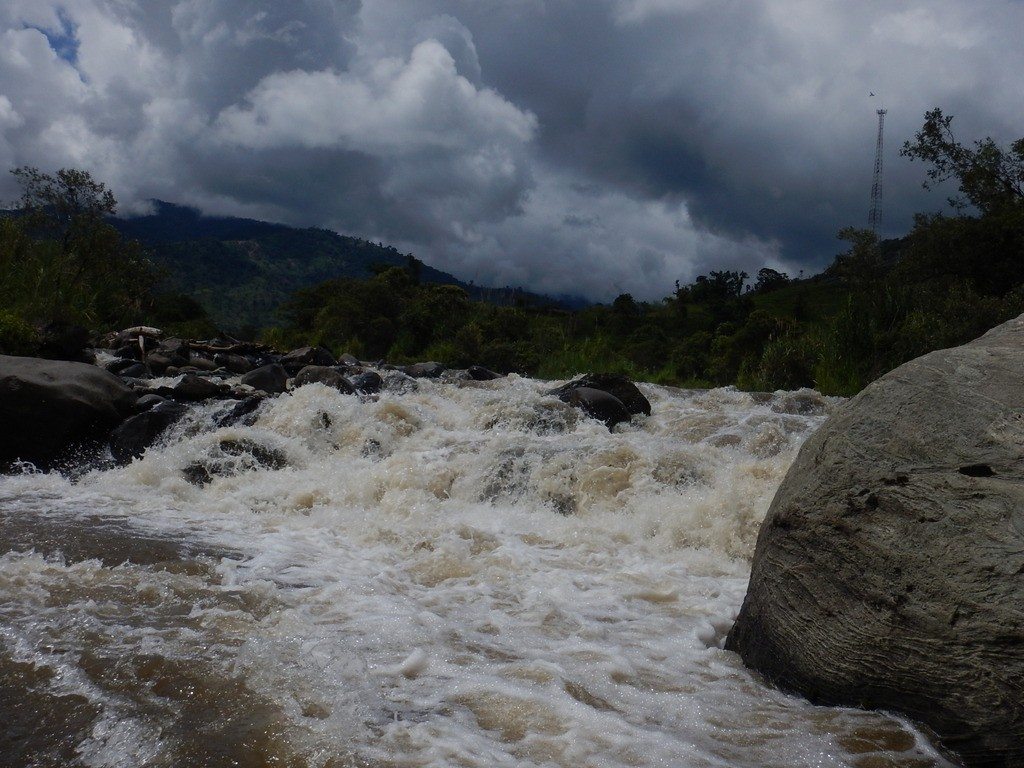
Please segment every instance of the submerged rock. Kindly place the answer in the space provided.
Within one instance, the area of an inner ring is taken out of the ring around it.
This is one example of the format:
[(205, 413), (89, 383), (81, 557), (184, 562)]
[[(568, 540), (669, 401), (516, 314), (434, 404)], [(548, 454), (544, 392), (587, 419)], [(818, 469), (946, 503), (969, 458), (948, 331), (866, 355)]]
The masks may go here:
[(417, 391), (419, 386), (415, 379), (400, 371), (387, 371), (382, 378), (382, 389), (388, 392), (398, 394), (405, 394)]
[(901, 713), (930, 727), (969, 766), (1024, 766), (1024, 513), (1024, 315), (963, 346), (926, 355), (887, 374), (838, 409), (825, 426), (807, 441), (776, 495), (759, 534), (748, 593), (726, 646), (776, 683), (820, 703), (885, 709)]
[(142, 456), (146, 449), (170, 426), (178, 421), (187, 411), (186, 405), (165, 400), (130, 418), (116, 428), (112, 433), (110, 442), (111, 454), (119, 464), (129, 463), (132, 459)]
[(132, 412), (136, 395), (114, 375), (96, 366), (83, 363), (8, 356), (0, 356), (0, 466), (19, 459), (46, 466), (58, 458), (73, 442), (105, 439), (113, 428)]
[(375, 394), (380, 392), (383, 386), (383, 380), (380, 375), (373, 371), (365, 371), (352, 376), (348, 378), (355, 391), (361, 394)]
[(191, 463), (182, 470), (187, 481), (195, 485), (202, 486), (210, 483), (217, 476), (231, 476), (259, 469), (280, 469), (287, 466), (287, 458), (283, 452), (246, 439), (225, 439), (220, 441), (217, 447), (209, 458)]
[(217, 414), (214, 418), (218, 427), (222, 427), (231, 426), (245, 419), (245, 424), (254, 421), (245, 418), (254, 413), (265, 398), (261, 392), (241, 399), (232, 406)]
[(482, 366), (474, 365), (467, 368), (467, 373), (470, 378), (476, 381), (483, 381), (494, 380), (500, 378), (504, 378), (504, 376)]

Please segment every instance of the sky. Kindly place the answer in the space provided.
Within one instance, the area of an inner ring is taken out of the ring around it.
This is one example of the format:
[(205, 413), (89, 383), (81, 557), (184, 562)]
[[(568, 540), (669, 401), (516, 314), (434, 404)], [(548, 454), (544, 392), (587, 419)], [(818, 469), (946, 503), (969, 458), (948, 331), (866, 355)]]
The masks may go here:
[[(948, 192), (922, 190), (925, 167), (900, 157), (897, 149), (921, 127), (925, 110), (941, 106), (964, 141), (990, 136), (1005, 143), (1024, 135), (1024, 3), (1019, 0), (820, 1), (792, 0), (4, 0), (0, 5), (0, 167), (85, 168), (115, 191), (124, 215), (143, 212), (152, 198), (196, 206), (204, 212), (323, 227), (395, 246), (465, 280), (608, 300), (623, 292), (654, 300), (711, 269), (819, 271), (844, 247), (835, 237), (842, 226), (867, 226), (879, 106), (887, 108), (882, 236), (899, 236), (911, 228), (913, 212), (941, 210)], [(14, 179), (1, 174), (0, 201), (16, 199)]]

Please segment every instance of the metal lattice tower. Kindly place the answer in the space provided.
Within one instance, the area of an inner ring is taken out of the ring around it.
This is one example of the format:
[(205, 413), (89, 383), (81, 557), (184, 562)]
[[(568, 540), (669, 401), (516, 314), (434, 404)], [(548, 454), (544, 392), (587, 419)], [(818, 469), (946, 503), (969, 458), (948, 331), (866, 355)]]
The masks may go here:
[(873, 179), (871, 194), (871, 207), (869, 215), (869, 224), (873, 233), (876, 233), (881, 222), (883, 154), (883, 134), (884, 118), (887, 113), (887, 109), (878, 109), (876, 112), (878, 116), (878, 129)]

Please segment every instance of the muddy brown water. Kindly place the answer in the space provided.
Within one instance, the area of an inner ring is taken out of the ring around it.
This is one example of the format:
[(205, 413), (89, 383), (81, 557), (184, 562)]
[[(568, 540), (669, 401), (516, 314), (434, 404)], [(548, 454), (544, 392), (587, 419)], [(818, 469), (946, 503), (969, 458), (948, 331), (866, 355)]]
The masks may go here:
[[(544, 394), (549, 383), (512, 378), (471, 387), (447, 380), (421, 382), (419, 391), (364, 401), (313, 384), (262, 405), (252, 425), (216, 429), (212, 411), (198, 407), (143, 458), (124, 468), (101, 467), (69, 477), (31, 473), (0, 477), (0, 766), (111, 768), (209, 766), (312, 768), (462, 766), (753, 768), (936, 768), (950, 765), (912, 724), (883, 713), (815, 707), (768, 687), (720, 646), (742, 599), (758, 525), (796, 450), (834, 404), (813, 392), (754, 397), (728, 390), (702, 392), (647, 388), (655, 414), (612, 433)], [(225, 439), (282, 456), (273, 467), (222, 452)], [(188, 482), (188, 467), (221, 462), (202, 486)]]

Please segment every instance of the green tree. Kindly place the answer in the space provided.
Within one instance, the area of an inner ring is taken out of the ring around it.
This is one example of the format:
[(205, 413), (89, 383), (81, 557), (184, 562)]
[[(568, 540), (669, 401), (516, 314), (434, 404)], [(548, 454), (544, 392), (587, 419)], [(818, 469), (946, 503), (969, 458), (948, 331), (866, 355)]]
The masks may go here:
[(1017, 139), (1007, 148), (1001, 147), (989, 137), (974, 142), (972, 147), (965, 146), (955, 136), (951, 127), (953, 115), (945, 116), (939, 107), (926, 112), (924, 126), (916, 134), (913, 142), (905, 141), (900, 154), (913, 160), (920, 160), (931, 164), (924, 187), (928, 188), (950, 179), (955, 179), (962, 197), (950, 199), (950, 203), (959, 210), (971, 204), (985, 215), (1007, 205), (1018, 206), (1024, 203), (1024, 138)]

